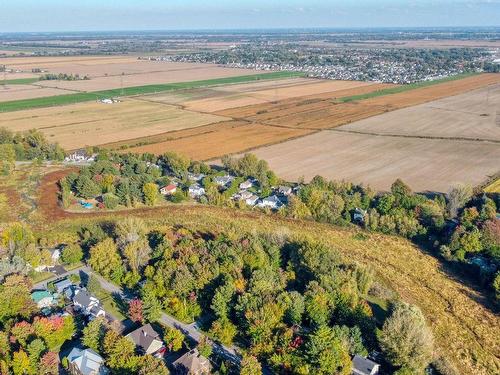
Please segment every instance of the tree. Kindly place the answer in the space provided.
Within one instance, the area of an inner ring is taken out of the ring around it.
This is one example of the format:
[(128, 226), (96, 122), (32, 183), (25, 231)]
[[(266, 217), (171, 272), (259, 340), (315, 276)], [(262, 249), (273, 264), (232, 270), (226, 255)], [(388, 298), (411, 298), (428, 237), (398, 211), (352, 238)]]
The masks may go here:
[(100, 186), (92, 180), (89, 176), (85, 175), (81, 175), (76, 182), (76, 190), (79, 196), (87, 199), (94, 198), (99, 195), (102, 191)]
[(43, 340), (39, 338), (37, 338), (30, 342), (30, 343), (27, 348), (27, 350), (29, 357), (30, 363), (32, 364), (34, 371), (38, 367), (42, 353), (46, 350), (46, 346)]
[(83, 345), (92, 349), (97, 352), (100, 352), (101, 350), (103, 340), (106, 333), (106, 328), (105, 321), (100, 317), (93, 320), (88, 324), (86, 326), (82, 331), (83, 335), (82, 340)]
[(237, 328), (229, 319), (224, 317), (214, 321), (212, 324), (210, 331), (210, 334), (217, 338), (221, 342), (226, 345), (232, 344), (234, 338), (237, 332)]
[(15, 164), (15, 160), (16, 156), (14, 146), (11, 144), (0, 144), (0, 175), (8, 175), (14, 170)]
[(59, 357), (57, 353), (53, 352), (46, 352), (42, 357), (39, 364), (39, 374), (44, 375), (55, 375), (59, 374)]
[(423, 315), (420, 309), (413, 305), (400, 302), (395, 304), (390, 315), (384, 324), (379, 337), (380, 346), (386, 357), (394, 366), (407, 367), (417, 371), (423, 369), (431, 360), (433, 352), (433, 340), (431, 331), (427, 326)]
[(153, 183), (145, 183), (143, 187), (143, 192), (145, 200), (145, 204), (151, 206), (153, 206), (158, 202), (159, 198), (159, 194), (158, 185), (157, 185)]
[(28, 356), (26, 352), (22, 350), (19, 351), (14, 353), (12, 363), (12, 368), (14, 375), (28, 375), (36, 373), (32, 370), (32, 368), (31, 363)]
[(0, 298), (0, 322), (4, 322), (8, 319), (13, 317), (20, 316), (27, 318), (37, 309), (30, 296), (32, 285), (30, 281), (27, 277), (20, 275), (11, 275), (6, 277), (4, 283), (0, 285), (0, 294), (3, 298)]
[(33, 324), (36, 335), (44, 340), (49, 350), (58, 351), (65, 341), (69, 340), (73, 337), (75, 330), (75, 325), (72, 315), (62, 317), (58, 316), (44, 317), (35, 317)]
[(211, 355), (213, 350), (211, 342), (208, 340), (206, 336), (202, 336), (198, 344), (197, 349), (200, 354), (204, 357), (209, 358)]
[(289, 305), (285, 313), (285, 317), (290, 324), (295, 325), (300, 325), (302, 322), (302, 320), (305, 309), (304, 297), (297, 291), (293, 291), (289, 293), (290, 300)]
[(119, 335), (118, 333), (113, 330), (109, 330), (104, 337), (103, 346), (103, 350), (107, 357), (107, 364), (118, 373), (132, 371), (136, 370), (139, 364), (139, 357), (135, 356), (135, 347), (133, 342), (127, 338)]
[(313, 373), (318, 374), (339, 374), (346, 375), (351, 374), (351, 361), (348, 350), (342, 340), (338, 337), (336, 335), (334, 330), (326, 326), (322, 326), (309, 335), (306, 345), (306, 356), (314, 369)]
[(168, 375), (169, 372), (163, 360), (154, 357), (150, 355), (146, 355), (141, 358), (141, 362), (139, 367), (138, 375)]
[(28, 322), (24, 321), (20, 321), (22, 322), (18, 322), (12, 327), (10, 333), (11, 331), (12, 338), (16, 340), (22, 347), (26, 347), (27, 345), (28, 340), (34, 333), (34, 329), (32, 325)]
[[(93, 269), (106, 278), (116, 280), (115, 276), (119, 274), (121, 276), (123, 270), (122, 267), (122, 262), (115, 244), (111, 238), (106, 238), (91, 248), (90, 253), (89, 264)], [(119, 277), (117, 281), (119, 282)]]
[(303, 219), (307, 218), (311, 216), (311, 212), (307, 206), (299, 197), (292, 195), (289, 199), (289, 200), (288, 204), (286, 208), (287, 212), (287, 216), (291, 217), (295, 219)]
[(244, 355), (241, 361), (240, 370), (240, 375), (255, 375), (262, 374), (262, 370), (261, 365), (257, 358), (254, 356), (248, 355)]
[(70, 244), (64, 248), (61, 254), (61, 259), (64, 264), (75, 264), (81, 261), (83, 257), (83, 251), (79, 245), (77, 244)]
[(1, 246), (9, 250), (10, 254), (14, 255), (15, 252), (26, 248), (29, 244), (34, 243), (34, 236), (30, 228), (26, 224), (15, 222), (3, 230), (0, 237), (1, 241)]
[(305, 306), (306, 316), (311, 324), (317, 327), (325, 325), (329, 322), (331, 306), (330, 299), (325, 290), (314, 281), (309, 284), (305, 293)]
[(147, 233), (147, 227), (143, 219), (131, 216), (128, 216), (124, 219), (119, 221), (116, 225), (114, 232), (117, 237), (117, 242), (120, 247), (122, 247), (130, 243), (136, 242), (145, 237)]
[(161, 161), (167, 170), (167, 171), (172, 173), (181, 178), (187, 171), (191, 163), (189, 159), (181, 155), (171, 152), (167, 152), (160, 157)]
[(141, 323), (141, 325), (144, 321), (142, 300), (136, 298), (130, 301), (128, 310), (128, 314), (130, 318), (133, 322)]
[(153, 292), (148, 289), (143, 289), (142, 300), (144, 317), (146, 321), (152, 322), (156, 321), (161, 317), (162, 307), (161, 303), (153, 293)]
[(107, 193), (103, 195), (103, 202), (106, 208), (111, 210), (116, 208), (120, 202), (120, 198), (115, 195), (116, 194), (111, 193)]
[(180, 331), (178, 329), (167, 327), (165, 327), (164, 334), (164, 340), (166, 344), (170, 351), (177, 351), (181, 349), (183, 345), (184, 339), (184, 334)]
[(150, 259), (151, 253), (151, 249), (146, 238), (141, 238), (140, 240), (133, 242), (128, 243), (123, 249), (122, 252), (123, 256), (127, 259), (127, 263), (129, 267), (132, 271), (137, 273), (140, 269), (147, 264)]
[(471, 198), (473, 194), (473, 190), (471, 186), (467, 185), (456, 185), (449, 191), (447, 195), (448, 201), (447, 207), (450, 218), (455, 218), (458, 214), (458, 212)]

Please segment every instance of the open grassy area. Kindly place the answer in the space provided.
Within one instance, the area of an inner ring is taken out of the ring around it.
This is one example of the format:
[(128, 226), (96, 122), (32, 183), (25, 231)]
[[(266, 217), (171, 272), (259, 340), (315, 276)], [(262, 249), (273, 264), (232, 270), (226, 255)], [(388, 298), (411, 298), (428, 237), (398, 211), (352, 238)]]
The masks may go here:
[(24, 78), (18, 79), (4, 80), (0, 80), (0, 85), (7, 85), (26, 84), (31, 84), (39, 81), (40, 80), (37, 76), (36, 78)]
[(444, 78), (431, 81), (426, 81), (420, 82), (388, 88), (367, 93), (358, 95), (348, 96), (337, 99), (337, 102), (343, 103), (347, 102), (363, 100), (377, 97), (387, 95), (395, 94), (416, 89), (430, 86), (446, 82), (458, 80), (480, 74), (478, 73), (464, 73)]
[(500, 195), (500, 178), (497, 179), (484, 188), (484, 191), (488, 193), (499, 193)]
[(300, 77), (304, 76), (304, 73), (282, 71), (276, 72), (213, 79), (175, 83), (149, 85), (132, 87), (125, 87), (122, 89), (117, 89), (88, 92), (84, 92), (62, 95), (4, 102), (0, 104), (0, 112), (7, 112), (26, 109), (46, 107), (71, 104), (113, 97), (119, 97), (149, 94), (184, 89), (189, 89), (239, 83), (248, 82), (259, 80), (265, 80)]

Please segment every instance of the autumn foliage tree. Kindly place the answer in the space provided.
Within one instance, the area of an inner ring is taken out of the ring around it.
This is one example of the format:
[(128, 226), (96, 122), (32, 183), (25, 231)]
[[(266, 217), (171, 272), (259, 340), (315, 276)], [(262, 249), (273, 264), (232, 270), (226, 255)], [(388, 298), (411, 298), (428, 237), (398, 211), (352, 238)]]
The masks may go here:
[(143, 310), (142, 301), (139, 299), (134, 299), (130, 301), (129, 305), (128, 314), (130, 318), (133, 322), (142, 323), (144, 322)]

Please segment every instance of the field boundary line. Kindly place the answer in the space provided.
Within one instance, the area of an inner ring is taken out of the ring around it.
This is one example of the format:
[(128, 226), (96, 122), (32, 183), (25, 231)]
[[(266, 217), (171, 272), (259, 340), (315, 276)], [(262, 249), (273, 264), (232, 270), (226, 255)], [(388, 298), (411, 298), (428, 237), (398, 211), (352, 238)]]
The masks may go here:
[(328, 131), (346, 133), (363, 135), (378, 136), (384, 137), (407, 138), (419, 139), (440, 140), (461, 141), (465, 141), (480, 142), (489, 143), (500, 144), (500, 140), (486, 139), (479, 138), (459, 137), (430, 136), (422, 135), (411, 135), (388, 133), (381, 133), (358, 131), (354, 130), (350, 130), (335, 128), (331, 128), (322, 130)]

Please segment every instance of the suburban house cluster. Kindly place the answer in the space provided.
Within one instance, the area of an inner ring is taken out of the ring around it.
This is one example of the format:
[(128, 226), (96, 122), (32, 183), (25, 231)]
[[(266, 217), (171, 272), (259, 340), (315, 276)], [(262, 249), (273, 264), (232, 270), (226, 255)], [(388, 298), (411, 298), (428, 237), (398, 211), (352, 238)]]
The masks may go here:
[[(114, 319), (105, 310), (100, 300), (94, 295), (84, 288), (71, 281), (67, 276), (48, 284), (47, 288), (32, 290), (31, 297), (44, 316), (65, 316), (70, 314), (81, 319), (85, 324), (99, 317), (111, 323)], [(105, 359), (90, 348), (85, 348), (80, 343), (72, 347), (67, 357), (69, 373), (73, 375), (106, 375), (112, 373), (105, 365)], [(135, 345), (137, 353), (141, 355), (151, 355), (157, 358), (164, 358), (167, 348), (160, 335), (151, 324), (146, 324), (130, 331), (125, 337), (132, 341)], [(209, 360), (201, 355), (196, 349), (192, 349), (181, 356), (173, 362), (174, 374), (207, 375), (211, 373), (212, 366)]]

